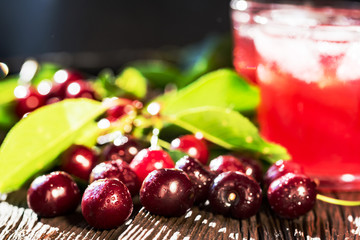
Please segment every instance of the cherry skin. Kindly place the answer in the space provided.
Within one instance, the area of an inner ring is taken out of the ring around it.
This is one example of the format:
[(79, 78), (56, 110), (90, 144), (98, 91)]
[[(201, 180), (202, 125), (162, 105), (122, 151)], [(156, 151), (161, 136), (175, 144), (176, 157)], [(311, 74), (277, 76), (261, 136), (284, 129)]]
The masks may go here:
[(271, 165), (265, 174), (264, 177), (264, 183), (265, 187), (269, 186), (273, 181), (282, 176), (288, 173), (303, 174), (304, 174), (304, 170), (302, 166), (292, 161), (277, 160), (279, 161), (275, 162), (272, 166)]
[(245, 168), (238, 158), (235, 157), (231, 155), (222, 155), (210, 161), (209, 166), (210, 170), (218, 174), (229, 171), (239, 171), (245, 173)]
[(175, 139), (171, 142), (171, 148), (175, 150), (179, 150), (184, 152), (188, 154), (190, 156), (198, 160), (203, 164), (207, 164), (207, 163), (209, 156), (209, 152), (207, 147), (206, 144), (203, 139), (198, 138), (194, 135), (185, 135)]
[(270, 185), (267, 192), (268, 201), (271, 208), (276, 214), (282, 217), (291, 219), (296, 218), (305, 214), (313, 208), (316, 202), (316, 196), (317, 194), (316, 185), (311, 179), (304, 175), (300, 174), (288, 173), (273, 181)]
[(258, 212), (260, 208), (262, 199), (262, 192), (260, 187), (258, 183), (253, 179), (243, 173), (236, 171), (231, 171), (222, 173), (215, 178), (213, 183), (210, 189), (209, 195), (209, 199), (210, 205), (213, 211), (229, 216), (242, 219), (251, 217)]
[(71, 70), (65, 69), (59, 69), (54, 75), (54, 86), (51, 92), (51, 97), (53, 97), (57, 98), (61, 100), (65, 98), (66, 96), (67, 86), (71, 83), (75, 81), (84, 79), (84, 77), (79, 72)]
[(19, 86), (15, 89), (17, 95), (16, 100), (15, 111), (18, 117), (21, 118), (26, 114), (33, 111), (38, 108), (44, 105), (45, 103), (46, 97), (42, 95), (35, 89), (31, 87)]
[(88, 224), (98, 229), (110, 229), (122, 225), (130, 216), (133, 209), (133, 204), (130, 192), (126, 186), (119, 180), (113, 178), (111, 179), (100, 179), (90, 184), (86, 189), (83, 195), (81, 205), (82, 213)]
[(74, 81), (84, 79), (83, 75), (80, 73), (76, 71), (67, 69), (59, 69), (54, 75), (54, 82), (58, 84), (67, 84)]
[(102, 152), (102, 157), (105, 161), (110, 160), (115, 160), (119, 159), (124, 161), (128, 163), (130, 163), (138, 152), (143, 148), (141, 144), (139, 142), (132, 138), (128, 136), (122, 136), (120, 137), (115, 139), (114, 142), (107, 144), (104, 148)]
[(96, 154), (93, 150), (85, 146), (79, 145), (73, 145), (65, 151), (62, 155), (62, 162), (61, 169), (66, 172), (72, 175), (81, 180), (88, 182), (90, 174), (92, 170), (96, 165), (98, 161)]
[(137, 110), (136, 109), (132, 104), (132, 101), (129, 99), (121, 98), (123, 99), (119, 99), (119, 104), (108, 109), (106, 113), (107, 113), (107, 119), (111, 122), (115, 121), (124, 116), (125, 116), (133, 111)]
[(140, 151), (134, 158), (130, 164), (130, 168), (135, 172), (141, 182), (145, 179), (148, 174), (154, 170), (158, 169), (169, 168), (174, 168), (175, 166), (174, 162), (171, 158), (169, 154), (163, 150), (153, 149), (148, 148)]
[(244, 167), (245, 169), (245, 174), (251, 177), (260, 183), (263, 181), (263, 169), (261, 164), (257, 160), (245, 157), (236, 156), (240, 161)]
[(187, 210), (193, 206), (195, 195), (193, 185), (185, 172), (177, 169), (159, 169), (151, 172), (144, 181), (140, 190), (140, 202), (145, 208), (147, 210), (152, 213), (165, 216), (182, 216)]
[(77, 80), (68, 84), (67, 88), (66, 89), (65, 98), (83, 98), (96, 99), (95, 95), (95, 91), (92, 88), (90, 84), (90, 83), (87, 82), (82, 80)]
[[(49, 92), (46, 96), (46, 105), (58, 102), (64, 99), (65, 97), (65, 95), (66, 87), (61, 85), (62, 84), (53, 83)], [(64, 87), (64, 91), (63, 89)]]
[(99, 164), (93, 168), (93, 169), (90, 175), (90, 183), (100, 179), (113, 178), (115, 178), (119, 180), (125, 184), (129, 190), (132, 196), (138, 195), (140, 187), (140, 183), (135, 173), (131, 170), (129, 166), (125, 161), (119, 160), (110, 160), (112, 161), (107, 161)]
[(184, 157), (177, 161), (175, 167), (176, 168), (184, 171), (188, 176), (193, 184), (193, 186), (195, 190), (195, 203), (199, 203), (204, 202), (207, 198), (209, 190), (209, 188), (215, 176), (213, 173), (205, 169), (199, 161), (193, 158), (188, 156), (184, 156)]
[(59, 171), (48, 174), (40, 176), (35, 179), (28, 190), (27, 195), (27, 202), (29, 207), (37, 214), (42, 217), (53, 217), (63, 215), (70, 213), (74, 211), (78, 205), (81, 199), (81, 194), (79, 189), (75, 182), (70, 175), (64, 172)]

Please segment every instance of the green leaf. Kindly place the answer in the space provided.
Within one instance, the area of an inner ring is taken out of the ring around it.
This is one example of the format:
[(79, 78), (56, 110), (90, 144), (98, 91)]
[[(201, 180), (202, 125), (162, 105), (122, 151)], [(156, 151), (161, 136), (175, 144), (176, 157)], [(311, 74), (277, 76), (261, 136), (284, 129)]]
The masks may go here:
[(184, 70), (183, 73), (185, 77), (181, 83), (180, 87), (186, 86), (186, 85), (204, 74), (214, 70), (226, 67), (232, 67), (232, 46), (231, 37), (227, 35), (228, 36), (211, 36), (207, 38), (202, 42), (198, 44), (191, 46), (184, 50), (181, 59), (181, 64)]
[(15, 190), (19, 188), (28, 180), (37, 173), (44, 171), (56, 164), (55, 159), (57, 156), (71, 145), (86, 126), (105, 111), (106, 109), (102, 103), (93, 100), (85, 99), (69, 99), (40, 108), (29, 114), (29, 116), (18, 122), (10, 131), (6, 137), (0, 149), (0, 192), (7, 192)]
[(145, 78), (149, 80), (150, 84), (155, 87), (164, 88), (167, 84), (171, 83), (175, 83), (176, 84), (182, 77), (182, 76), (179, 70), (174, 66), (164, 61), (158, 60), (149, 60), (145, 61), (139, 61), (131, 63), (130, 66), (134, 67), (135, 68), (143, 74)]
[(167, 151), (172, 159), (175, 163), (183, 157), (187, 155), (188, 154), (180, 151), (174, 150), (167, 150)]
[(18, 84), (18, 76), (11, 76), (3, 80), (0, 80), (0, 128), (4, 128), (7, 129), (11, 127), (17, 120), (17, 119), (14, 114), (14, 107), (12, 103), (15, 99), (14, 90)]
[(83, 145), (88, 147), (92, 147), (96, 145), (97, 141), (97, 138), (101, 135), (104, 130), (99, 128), (97, 124), (97, 122), (91, 121), (85, 126), (81, 132), (79, 132), (78, 137), (75, 139), (74, 144)]
[(251, 111), (255, 109), (259, 103), (260, 100), (259, 91), (256, 87), (249, 85), (245, 80), (232, 70), (226, 69), (222, 69), (206, 74), (185, 88), (182, 89), (175, 94), (171, 95), (170, 97), (160, 98), (157, 100), (162, 101), (162, 113), (166, 115), (172, 114), (177, 112), (196, 107), (207, 106), (213, 106), (231, 108), (240, 111)]
[(43, 80), (52, 80), (54, 75), (56, 71), (60, 69), (57, 65), (50, 63), (44, 63), (40, 65), (39, 68), (37, 72), (31, 81), (32, 83), (32, 84), (36, 85), (42, 81)]
[(186, 110), (173, 115), (169, 119), (169, 121), (185, 129), (194, 133), (201, 132), (206, 139), (227, 149), (232, 150), (240, 150), (256, 154), (270, 162), (274, 162), (280, 159), (289, 159), (290, 157), (285, 148), (279, 145), (268, 142), (261, 138), (257, 129), (250, 121), (239, 113), (231, 110), (217, 107), (200, 107), (197, 108)]
[(14, 90), (18, 84), (18, 76), (12, 76), (0, 81), (0, 105), (7, 104), (11, 102), (15, 99)]
[(2, 104), (4, 105), (0, 105), (0, 128), (4, 129), (8, 129), (14, 125), (14, 124), (17, 120), (17, 118), (14, 113), (14, 109), (12, 104)]
[(146, 79), (137, 69), (129, 67), (129, 68), (124, 69), (122, 73), (117, 78), (115, 81), (116, 85), (123, 90), (129, 94), (130, 94), (140, 99), (144, 98), (146, 96), (147, 86)]
[(110, 69), (103, 69), (99, 74), (97, 78), (93, 83), (93, 86), (96, 91), (101, 97), (101, 98), (110, 97), (117, 97), (121, 96), (124, 92), (123, 90), (118, 87), (115, 83), (116, 76), (115, 78), (113, 71)]

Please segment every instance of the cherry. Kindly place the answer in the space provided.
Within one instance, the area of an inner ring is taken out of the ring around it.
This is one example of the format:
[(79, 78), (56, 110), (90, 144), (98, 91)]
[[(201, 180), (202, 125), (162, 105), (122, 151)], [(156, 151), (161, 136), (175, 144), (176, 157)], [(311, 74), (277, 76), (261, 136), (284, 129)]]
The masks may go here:
[(51, 92), (51, 97), (55, 97), (60, 99), (60, 100), (65, 98), (66, 96), (67, 86), (71, 83), (75, 81), (84, 79), (84, 77), (78, 72), (72, 70), (60, 69), (54, 75), (54, 86)]
[(232, 171), (239, 171), (245, 173), (245, 168), (238, 158), (235, 157), (231, 155), (222, 155), (210, 161), (209, 166), (210, 170), (219, 174), (223, 172)]
[(85, 146), (79, 145), (73, 145), (65, 151), (62, 155), (62, 162), (61, 169), (66, 172), (82, 180), (87, 182), (89, 179), (90, 173), (97, 163), (98, 159), (95, 152), (91, 149)]
[(98, 180), (90, 184), (86, 189), (83, 195), (81, 204), (82, 214), (89, 225), (99, 229), (109, 229), (114, 228), (124, 223), (131, 215), (133, 208), (133, 204), (130, 192), (126, 186), (119, 180), (113, 178), (111, 179), (104, 179)]
[(59, 94), (59, 92), (60, 86), (57, 84), (48, 80), (43, 80), (38, 84), (37, 88), (40, 94), (44, 95), (45, 99), (45, 103), (46, 105), (58, 102), (62, 100), (63, 98), (63, 96)]
[(115, 121), (124, 116), (136, 110), (134, 106), (131, 104), (133, 103), (132, 101), (128, 99), (122, 98), (123, 99), (119, 99), (119, 104), (108, 109), (106, 113), (107, 113), (107, 119), (111, 122)]
[(176, 168), (184, 171), (188, 176), (193, 184), (195, 191), (195, 203), (199, 203), (204, 202), (207, 198), (209, 190), (209, 188), (212, 182), (215, 177), (213, 173), (205, 169), (199, 161), (193, 158), (188, 156), (184, 156), (184, 157), (177, 161), (175, 167)]
[(144, 181), (140, 190), (140, 202), (145, 208), (147, 210), (152, 213), (165, 216), (180, 216), (184, 214), (187, 209), (191, 208), (194, 202), (194, 190), (193, 185), (185, 172), (177, 169), (159, 169), (151, 172)]
[(129, 163), (133, 160), (134, 156), (139, 152), (142, 147), (142, 144), (141, 144), (133, 138), (132, 138), (128, 136), (120, 136), (114, 140), (114, 142), (107, 144), (104, 148), (102, 152), (102, 158), (105, 160), (115, 160), (120, 159), (125, 161)]
[(167, 168), (174, 168), (175, 166), (173, 161), (169, 154), (163, 150), (161, 150), (148, 148), (140, 151), (134, 158), (130, 164), (130, 168), (136, 173), (138, 177), (141, 182), (145, 179), (148, 174), (154, 170), (158, 169)]
[(66, 90), (65, 94), (65, 98), (83, 98), (96, 99), (95, 95), (95, 91), (92, 88), (89, 82), (88, 82), (81, 80), (77, 80), (68, 84)]
[(202, 164), (207, 164), (208, 158), (209, 158), (209, 154), (208, 149), (206, 144), (202, 138), (199, 138), (194, 135), (185, 135), (175, 139), (171, 142), (171, 148), (175, 150), (180, 150), (186, 153), (190, 156), (194, 158), (199, 160)]
[(259, 161), (256, 160), (251, 158), (236, 156), (240, 161), (244, 167), (245, 169), (245, 174), (251, 177), (257, 181), (257, 182), (261, 183), (263, 179), (263, 170), (262, 166)]
[(70, 175), (64, 172), (58, 171), (49, 174), (40, 176), (35, 179), (28, 190), (27, 195), (27, 201), (28, 205), (34, 212), (40, 216), (45, 217), (51, 217), (63, 215), (71, 212), (75, 210), (79, 203), (81, 198), (80, 190)]
[(273, 181), (282, 176), (288, 173), (294, 173), (303, 174), (304, 170), (302, 166), (292, 161), (289, 161), (279, 160), (273, 164), (267, 171), (264, 176), (264, 181), (265, 187), (269, 186)]
[(125, 161), (119, 160), (110, 160), (112, 161), (107, 161), (99, 164), (94, 168), (93, 169), (90, 175), (90, 183), (94, 182), (96, 180), (108, 178), (115, 178), (119, 180), (125, 184), (129, 190), (132, 196), (137, 195), (139, 192), (140, 187), (140, 183), (135, 173), (131, 170), (129, 166)]
[(316, 185), (311, 179), (304, 175), (300, 174), (287, 173), (273, 181), (270, 185), (267, 192), (268, 201), (271, 208), (276, 214), (282, 217), (291, 219), (296, 218), (307, 213), (309, 211), (315, 206), (317, 192)]
[(21, 118), (26, 114), (44, 105), (45, 103), (45, 96), (41, 95), (37, 90), (31, 87), (29, 87), (18, 85), (15, 89), (14, 93), (15, 93), (16, 100), (15, 111), (18, 117)]
[(233, 217), (242, 219), (247, 218), (257, 213), (260, 208), (262, 199), (262, 192), (260, 187), (258, 183), (253, 179), (243, 173), (236, 171), (230, 171), (219, 174), (214, 180), (209, 193), (209, 199), (210, 205), (213, 211), (226, 215), (229, 215)]
[(54, 82), (58, 84), (67, 84), (74, 81), (84, 79), (83, 75), (80, 73), (76, 71), (67, 69), (61, 69), (54, 73)]

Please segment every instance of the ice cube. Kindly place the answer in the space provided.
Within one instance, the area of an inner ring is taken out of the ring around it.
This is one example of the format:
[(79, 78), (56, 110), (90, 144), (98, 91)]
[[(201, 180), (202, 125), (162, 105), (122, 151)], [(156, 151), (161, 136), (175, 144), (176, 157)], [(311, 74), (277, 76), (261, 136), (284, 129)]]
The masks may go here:
[(297, 26), (304, 27), (315, 26), (320, 24), (325, 21), (325, 17), (321, 14), (318, 14), (317, 12), (309, 10), (308, 8), (304, 7), (303, 8), (299, 7), (300, 8), (282, 9), (278, 9), (260, 13), (259, 12), (259, 16), (267, 17), (269, 21), (274, 23), (279, 24), (290, 26)]
[(315, 82), (320, 80), (323, 75), (323, 69), (320, 63), (320, 56), (316, 46), (316, 42), (303, 38), (297, 38), (289, 37), (285, 34), (284, 36), (274, 36), (258, 30), (254, 36), (256, 49), (260, 56), (267, 62), (276, 64), (280, 70), (286, 73), (291, 74), (296, 78), (308, 82)]
[(360, 80), (360, 40), (356, 42), (349, 43), (349, 47), (346, 52), (344, 57), (338, 68), (336, 73), (339, 80), (344, 81), (351, 81)]

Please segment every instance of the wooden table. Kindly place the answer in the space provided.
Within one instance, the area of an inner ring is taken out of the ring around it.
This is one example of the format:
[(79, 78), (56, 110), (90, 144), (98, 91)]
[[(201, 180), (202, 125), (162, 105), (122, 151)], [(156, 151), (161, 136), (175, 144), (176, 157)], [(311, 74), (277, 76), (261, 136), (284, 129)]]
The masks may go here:
[[(342, 207), (318, 201), (313, 211), (304, 216), (294, 220), (288, 220), (275, 217), (265, 201), (261, 210), (257, 215), (245, 220), (238, 220), (211, 213), (204, 207), (194, 207), (183, 216), (178, 218), (167, 218), (153, 215), (137, 205), (131, 219), (116, 229), (104, 231), (97, 231), (87, 225), (79, 209), (73, 214), (67, 216), (52, 218), (38, 218), (26, 204), (26, 190), (22, 190), (6, 195), (0, 195), (0, 239), (130, 239), (201, 239), (205, 240), (210, 239), (342, 239), (360, 239), (360, 207)], [(351, 200), (360, 199), (360, 192), (358, 193), (326, 193), (330, 196)]]

